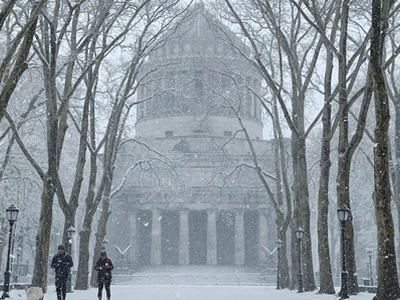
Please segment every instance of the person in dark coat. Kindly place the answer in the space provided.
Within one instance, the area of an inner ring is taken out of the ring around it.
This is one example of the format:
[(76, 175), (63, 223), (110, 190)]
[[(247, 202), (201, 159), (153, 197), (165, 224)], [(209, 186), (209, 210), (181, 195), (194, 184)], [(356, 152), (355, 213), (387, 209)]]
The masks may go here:
[(51, 267), (55, 269), (55, 283), (57, 295), (57, 300), (66, 300), (66, 285), (69, 274), (73, 264), (72, 258), (69, 254), (65, 252), (65, 248), (64, 245), (58, 245), (58, 252), (53, 258), (51, 263)]
[(102, 251), (100, 257), (97, 261), (95, 266), (95, 270), (98, 271), (97, 277), (98, 289), (98, 299), (101, 300), (102, 298), (102, 293), (103, 287), (105, 288), (106, 292), (107, 300), (110, 300), (111, 296), (110, 286), (111, 282), (112, 275), (113, 265), (112, 261), (107, 257), (107, 253), (104, 251)]

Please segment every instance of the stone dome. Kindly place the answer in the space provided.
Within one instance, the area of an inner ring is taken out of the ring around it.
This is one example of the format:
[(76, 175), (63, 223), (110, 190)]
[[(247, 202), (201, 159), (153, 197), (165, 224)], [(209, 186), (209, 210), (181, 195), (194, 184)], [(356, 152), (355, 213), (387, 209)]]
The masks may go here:
[(256, 95), (260, 91), (261, 78), (251, 64), (234, 49), (239, 49), (244, 53), (248, 52), (247, 47), (227, 28), (213, 17), (202, 5), (198, 3), (182, 20), (175, 29), (165, 34), (161, 42), (150, 54), (140, 73), (141, 84), (139, 88), (138, 100), (143, 102), (137, 106), (137, 114), (136, 133), (138, 137), (155, 137), (186, 136), (196, 134), (204, 134), (212, 136), (230, 136), (240, 129), (237, 117), (239, 113), (252, 139), (262, 139), (261, 107)]

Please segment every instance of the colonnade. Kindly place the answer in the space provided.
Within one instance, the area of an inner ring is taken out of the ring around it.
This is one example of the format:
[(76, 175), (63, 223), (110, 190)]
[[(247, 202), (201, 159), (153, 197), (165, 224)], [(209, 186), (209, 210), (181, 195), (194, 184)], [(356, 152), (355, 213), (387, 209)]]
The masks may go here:
[[(205, 237), (206, 249), (205, 253), (206, 259), (205, 264), (210, 265), (215, 265), (219, 264), (218, 257), (218, 241), (219, 237), (218, 226), (218, 214), (222, 211), (213, 210), (203, 210), (207, 215), (204, 227), (198, 230), (206, 230), (206, 239)], [(234, 236), (233, 239), (234, 265), (242, 265), (246, 264), (246, 249), (248, 249), (248, 245), (246, 245), (246, 235), (249, 235), (249, 230), (246, 226), (245, 210), (241, 209), (233, 210), (234, 214), (233, 231)], [(151, 234), (149, 234), (150, 242), (149, 241), (150, 261), (150, 265), (159, 265), (163, 264), (162, 255), (162, 249), (163, 245), (162, 238), (162, 230), (168, 230), (162, 227), (163, 210), (152, 209), (151, 212), (151, 218), (150, 222), (146, 222), (146, 226), (151, 226)], [(178, 265), (190, 265), (190, 215), (192, 211), (186, 208), (175, 213), (179, 214), (179, 229), (177, 246), (179, 247), (178, 254)], [(257, 260), (262, 261), (265, 254), (260, 250), (262, 245), (267, 245), (268, 240), (267, 221), (263, 210), (259, 210), (250, 217), (256, 216), (259, 219), (255, 221), (258, 227), (254, 231), (258, 236), (251, 241), (257, 245), (253, 245), (257, 252)], [(139, 248), (144, 246), (140, 244), (139, 232), (138, 228), (141, 226), (136, 223), (138, 213), (133, 213), (130, 218), (131, 228), (130, 242), (133, 250), (128, 257), (130, 261), (138, 262), (138, 258)]]

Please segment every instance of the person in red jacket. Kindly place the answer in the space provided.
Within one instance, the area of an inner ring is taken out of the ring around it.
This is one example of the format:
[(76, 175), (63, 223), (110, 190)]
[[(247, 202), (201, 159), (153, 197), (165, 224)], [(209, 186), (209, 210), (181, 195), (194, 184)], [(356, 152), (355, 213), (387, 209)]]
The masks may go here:
[(112, 261), (107, 257), (107, 253), (104, 251), (102, 251), (100, 257), (97, 261), (95, 266), (95, 270), (98, 271), (97, 277), (98, 289), (98, 299), (101, 300), (102, 298), (102, 293), (103, 287), (105, 288), (106, 292), (107, 300), (110, 300), (111, 296), (110, 286), (111, 282), (112, 275), (113, 265)]

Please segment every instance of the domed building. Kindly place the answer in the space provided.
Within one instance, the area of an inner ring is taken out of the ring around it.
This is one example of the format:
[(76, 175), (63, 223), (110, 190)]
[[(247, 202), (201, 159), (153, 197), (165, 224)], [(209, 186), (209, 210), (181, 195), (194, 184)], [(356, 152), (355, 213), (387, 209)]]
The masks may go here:
[(256, 173), (247, 135), (257, 155), (258, 162), (264, 171), (273, 171), (272, 144), (263, 139), (263, 127), (260, 101), (256, 98), (261, 89), (261, 79), (254, 67), (237, 52), (247, 53), (248, 49), (232, 32), (216, 21), (203, 6), (197, 5), (173, 32), (166, 33), (165, 39), (149, 56), (140, 72), (135, 141), (124, 141), (116, 167), (116, 182), (125, 177), (125, 184), (113, 205), (107, 238), (122, 249), (129, 247), (126, 258), (129, 265), (256, 265), (265, 258), (261, 246), (274, 247), (276, 236), (275, 218), (267, 194)]

